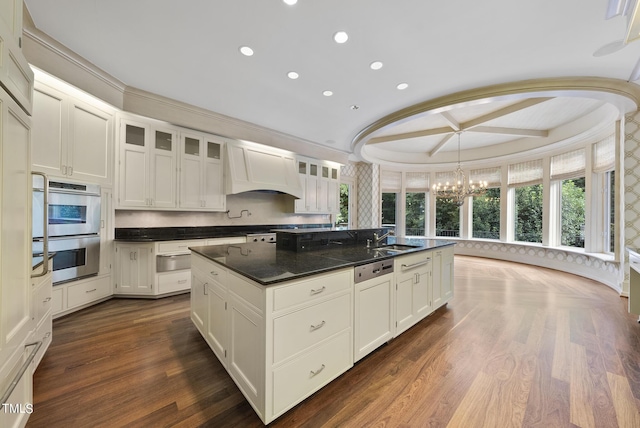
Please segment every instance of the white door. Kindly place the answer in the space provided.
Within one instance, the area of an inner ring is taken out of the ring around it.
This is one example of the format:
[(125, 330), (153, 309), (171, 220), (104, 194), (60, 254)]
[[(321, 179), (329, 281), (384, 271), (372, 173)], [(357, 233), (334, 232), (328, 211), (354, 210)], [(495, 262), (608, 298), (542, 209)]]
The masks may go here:
[(151, 176), (150, 183), (151, 187), (150, 191), (151, 205), (155, 207), (170, 208), (175, 208), (177, 199), (177, 132), (166, 129), (156, 129), (153, 133), (153, 143), (150, 147), (150, 172)]
[(63, 176), (63, 165), (66, 173), (66, 146), (68, 127), (62, 125), (67, 119), (67, 107), (62, 93), (44, 85), (38, 85), (33, 94), (33, 112), (32, 116), (34, 125), (32, 129), (32, 160), (33, 170), (45, 173), (54, 176)]
[(181, 164), (180, 171), (180, 208), (203, 208), (202, 185), (203, 174), (202, 169), (203, 138), (200, 136), (184, 134), (181, 137), (181, 147), (180, 160)]
[(119, 185), (120, 191), (118, 197), (119, 206), (124, 207), (145, 207), (149, 205), (148, 188), (148, 179), (149, 175), (148, 168), (148, 152), (147, 148), (148, 142), (148, 130), (146, 125), (123, 121), (121, 124), (121, 138), (119, 166), (120, 173), (119, 178)]

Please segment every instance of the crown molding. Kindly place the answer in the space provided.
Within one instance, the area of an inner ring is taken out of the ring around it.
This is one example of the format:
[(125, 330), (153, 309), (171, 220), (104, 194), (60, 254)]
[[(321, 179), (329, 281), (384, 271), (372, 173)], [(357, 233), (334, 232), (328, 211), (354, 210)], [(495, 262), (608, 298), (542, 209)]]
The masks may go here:
[(325, 147), (310, 141), (299, 138), (268, 128), (182, 102), (137, 88), (128, 86), (124, 92), (123, 107), (124, 111), (168, 122), (175, 125), (210, 133), (231, 139), (246, 140), (290, 151), (305, 156), (347, 164), (349, 153)]

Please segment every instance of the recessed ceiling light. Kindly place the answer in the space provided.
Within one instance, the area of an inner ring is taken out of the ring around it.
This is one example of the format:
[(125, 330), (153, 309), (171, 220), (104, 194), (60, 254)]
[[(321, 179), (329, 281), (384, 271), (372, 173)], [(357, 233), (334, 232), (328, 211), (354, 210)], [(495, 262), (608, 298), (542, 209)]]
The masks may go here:
[(373, 70), (378, 70), (382, 68), (383, 67), (383, 63), (379, 61), (375, 61), (370, 64), (370, 68)]
[(343, 31), (339, 31), (334, 34), (334, 38), (335, 42), (341, 44), (346, 42), (347, 41), (349, 37), (347, 33)]
[(283, 0), (284, 3), (291, 6), (296, 4), (297, 2), (297, 0)]
[(328, 97), (333, 95), (333, 92), (329, 90), (325, 90), (324, 92), (323, 90), (323, 95)]
[(403, 90), (407, 88), (409, 85), (406, 83), (401, 83), (397, 85), (397, 89), (399, 90)]
[(358, 110), (359, 108), (359, 106), (357, 105), (352, 105), (349, 107), (353, 110)]
[(291, 71), (287, 73), (287, 75), (289, 78), (294, 80), (299, 78), (299, 74), (298, 73), (294, 71)]
[(243, 55), (248, 56), (252, 56), (254, 53), (253, 49), (247, 46), (243, 46), (239, 48), (239, 50)]

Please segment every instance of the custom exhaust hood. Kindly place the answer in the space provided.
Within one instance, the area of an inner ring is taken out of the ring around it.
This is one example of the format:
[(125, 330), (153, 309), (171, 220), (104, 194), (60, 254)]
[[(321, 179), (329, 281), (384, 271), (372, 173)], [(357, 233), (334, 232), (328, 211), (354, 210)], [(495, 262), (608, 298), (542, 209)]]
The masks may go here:
[(267, 191), (290, 194), (299, 200), (303, 195), (302, 187), (297, 169), (297, 163), (295, 157), (292, 153), (259, 144), (246, 141), (234, 141), (227, 144), (226, 157), (226, 163), (227, 177), (225, 185), (226, 194), (234, 194), (253, 191)]

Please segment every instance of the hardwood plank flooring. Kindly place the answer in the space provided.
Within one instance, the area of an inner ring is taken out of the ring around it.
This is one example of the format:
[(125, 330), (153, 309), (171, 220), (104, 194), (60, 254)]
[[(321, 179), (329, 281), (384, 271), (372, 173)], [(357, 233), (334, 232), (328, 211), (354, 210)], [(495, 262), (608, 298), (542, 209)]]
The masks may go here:
[[(627, 300), (608, 287), (588, 279), (548, 269), (489, 259), (455, 256), (455, 297), (449, 304), (357, 363), (352, 369), (269, 425), (280, 427), (640, 427), (640, 327), (635, 316), (626, 313)], [(54, 321), (53, 342), (34, 376), (34, 410), (27, 427), (259, 427), (263, 425), (189, 319), (189, 294), (151, 301), (145, 300), (114, 299)]]

